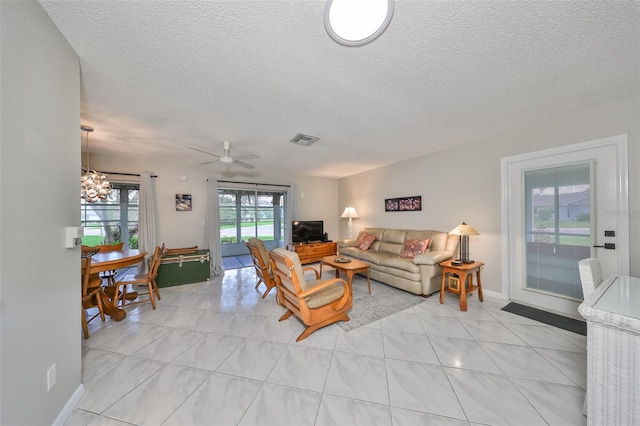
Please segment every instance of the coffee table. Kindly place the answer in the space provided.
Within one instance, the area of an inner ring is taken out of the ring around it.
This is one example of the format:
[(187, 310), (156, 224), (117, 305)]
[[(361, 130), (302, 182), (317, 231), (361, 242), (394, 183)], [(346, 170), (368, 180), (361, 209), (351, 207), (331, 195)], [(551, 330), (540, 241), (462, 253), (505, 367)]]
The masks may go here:
[(325, 265), (332, 267), (336, 270), (336, 278), (340, 278), (339, 273), (341, 271), (347, 275), (347, 282), (350, 289), (351, 290), (353, 275), (358, 272), (366, 272), (369, 292), (371, 295), (371, 289), (369, 273), (369, 264), (352, 258), (350, 263), (343, 263), (335, 262), (335, 259), (341, 256), (331, 255), (330, 256), (326, 256), (319, 259), (320, 263), (320, 275), (322, 275), (322, 266)]

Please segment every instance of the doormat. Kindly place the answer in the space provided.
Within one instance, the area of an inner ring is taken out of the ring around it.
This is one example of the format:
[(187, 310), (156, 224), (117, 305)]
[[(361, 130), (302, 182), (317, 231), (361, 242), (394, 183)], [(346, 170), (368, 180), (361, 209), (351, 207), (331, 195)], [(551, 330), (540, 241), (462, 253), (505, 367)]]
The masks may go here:
[(250, 255), (241, 255), (237, 256), (224, 257), (222, 258), (223, 266), (222, 264), (224, 270), (237, 269), (252, 266), (254, 266), (252, 259)]
[(503, 307), (502, 310), (537, 321), (556, 327), (578, 334), (584, 335), (586, 336), (587, 327), (585, 322), (575, 319), (559, 315), (516, 303), (512, 302)]

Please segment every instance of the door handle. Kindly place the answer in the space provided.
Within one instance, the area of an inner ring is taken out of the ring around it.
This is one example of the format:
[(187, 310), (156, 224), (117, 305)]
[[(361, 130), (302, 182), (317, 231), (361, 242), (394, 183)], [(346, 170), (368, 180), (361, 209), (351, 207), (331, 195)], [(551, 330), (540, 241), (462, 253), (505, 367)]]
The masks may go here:
[(603, 245), (593, 245), (594, 248), (603, 248), (608, 249), (615, 250), (615, 243), (606, 243)]

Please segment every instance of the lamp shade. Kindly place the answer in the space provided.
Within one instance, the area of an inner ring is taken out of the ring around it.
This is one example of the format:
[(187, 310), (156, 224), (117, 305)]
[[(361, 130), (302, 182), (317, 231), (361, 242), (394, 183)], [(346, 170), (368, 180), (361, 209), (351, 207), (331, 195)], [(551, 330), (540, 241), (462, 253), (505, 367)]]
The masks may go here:
[(347, 206), (343, 212), (340, 217), (343, 218), (348, 218), (350, 219), (355, 218), (359, 218), (359, 216), (355, 208), (351, 206)]
[(450, 235), (468, 236), (471, 235), (479, 235), (481, 234), (464, 222), (449, 232)]

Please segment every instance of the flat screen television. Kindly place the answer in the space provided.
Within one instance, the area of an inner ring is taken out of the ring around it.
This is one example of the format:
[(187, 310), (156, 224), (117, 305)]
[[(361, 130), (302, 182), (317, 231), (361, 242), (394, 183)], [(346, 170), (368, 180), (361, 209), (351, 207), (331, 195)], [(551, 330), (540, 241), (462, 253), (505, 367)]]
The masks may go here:
[(326, 238), (324, 236), (323, 221), (294, 221), (292, 224), (292, 242), (297, 243), (301, 243), (311, 241), (322, 241)]

